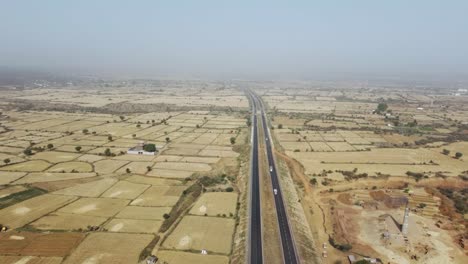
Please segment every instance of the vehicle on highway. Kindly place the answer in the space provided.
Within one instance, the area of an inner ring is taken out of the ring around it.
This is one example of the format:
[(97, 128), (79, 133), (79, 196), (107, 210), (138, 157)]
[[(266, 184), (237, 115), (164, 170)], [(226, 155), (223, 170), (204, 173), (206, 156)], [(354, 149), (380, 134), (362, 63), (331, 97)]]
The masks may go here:
[(274, 167), (270, 166), (270, 172), (273, 172), (273, 168)]
[(274, 191), (274, 195), (277, 195), (277, 189), (276, 188), (272, 191)]

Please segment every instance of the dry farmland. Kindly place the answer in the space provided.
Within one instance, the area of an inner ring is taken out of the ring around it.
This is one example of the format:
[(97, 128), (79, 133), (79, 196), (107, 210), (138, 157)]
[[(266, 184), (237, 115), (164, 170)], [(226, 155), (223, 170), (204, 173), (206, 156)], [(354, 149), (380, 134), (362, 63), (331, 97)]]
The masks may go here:
[[(288, 187), (287, 180), (283, 180), (287, 192), (298, 193), (298, 204), (291, 197), (288, 203), (291, 208), (303, 207), (303, 214), (314, 237), (317, 254), (323, 263), (346, 263), (348, 255), (354, 255), (357, 260), (365, 256), (382, 259), (383, 263), (464, 263), (468, 262), (466, 240), (468, 223), (466, 219), (467, 209), (466, 204), (468, 185), (468, 152), (467, 93), (455, 95), (454, 89), (428, 88), (423, 91), (392, 83), (368, 88), (359, 83), (312, 82), (306, 84), (317, 88), (304, 88), (305, 83), (277, 83), (274, 89), (266, 85), (257, 84), (256, 91), (268, 106), (273, 135), (283, 174), (292, 176), (295, 188)], [(409, 208), (409, 232), (404, 235), (402, 229), (405, 207)], [(290, 209), (290, 214), (297, 215), (297, 209)], [(307, 255), (307, 250), (301, 248), (300, 254)], [(300, 241), (301, 234), (296, 233)]]
[[(201, 260), (199, 254), (184, 252), (188, 247), (177, 247), (170, 251), (164, 249), (165, 241), (169, 241), (186, 231), (197, 243), (190, 243), (190, 249), (199, 249), (207, 244), (212, 255), (203, 258), (208, 263), (229, 263), (236, 218), (238, 211), (238, 196), (237, 177), (246, 177), (240, 173), (241, 157), (245, 163), (249, 129), (247, 123), (248, 99), (241, 90), (223, 87), (219, 82), (189, 82), (185, 84), (164, 81), (158, 84), (134, 84), (131, 92), (120, 83), (109, 82), (107, 88), (93, 82), (76, 88), (55, 87), (9, 91), (0, 95), (2, 101), (11, 102), (8, 108), (0, 110), (0, 225), (8, 226), (8, 232), (0, 234), (0, 263), (136, 263), (152, 252), (171, 263), (183, 263)], [(156, 155), (141, 155), (126, 152), (143, 144), (155, 144)], [(219, 245), (214, 238), (215, 233), (226, 229), (225, 241)], [(191, 216), (200, 218), (194, 228), (184, 227)], [(194, 211), (193, 206), (207, 208), (206, 214)], [(229, 187), (235, 192), (224, 192)]]

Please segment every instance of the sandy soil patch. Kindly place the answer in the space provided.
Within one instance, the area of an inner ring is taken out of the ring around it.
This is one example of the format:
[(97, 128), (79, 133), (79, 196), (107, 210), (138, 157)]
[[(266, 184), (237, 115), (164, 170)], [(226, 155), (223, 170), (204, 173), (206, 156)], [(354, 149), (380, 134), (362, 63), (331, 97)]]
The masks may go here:
[(196, 156), (200, 150), (200, 149), (181, 148), (170, 148), (164, 151), (163, 152), (164, 155), (174, 155), (191, 156)]
[(93, 163), (100, 160), (104, 159), (104, 157), (98, 155), (86, 154), (81, 156), (76, 160), (92, 163)]
[[(0, 237), (0, 254), (31, 256), (64, 256), (70, 253), (70, 251), (80, 243), (84, 237), (84, 234), (78, 233), (53, 233), (47, 234), (23, 232), (20, 233), (10, 232), (1, 236)], [(20, 237), (23, 239), (18, 239), (14, 237)]]
[(317, 152), (326, 151), (332, 151), (332, 149), (324, 142), (309, 142), (310, 145), (313, 151)]
[(158, 177), (167, 178), (184, 179), (191, 176), (193, 173), (193, 171), (173, 170), (161, 169), (157, 168), (147, 173), (147, 176)]
[(156, 185), (160, 186), (171, 185), (182, 185), (182, 182), (178, 180), (172, 180), (159, 178), (142, 176), (138, 175), (134, 175), (125, 179), (126, 181), (143, 184)]
[(103, 192), (102, 197), (114, 198), (127, 199), (133, 199), (135, 198), (145, 191), (150, 185), (148, 185), (133, 183), (126, 181), (120, 181), (114, 185), (104, 193)]
[(180, 160), (182, 162), (203, 163), (207, 163), (210, 164), (217, 163), (220, 159), (221, 158), (213, 157), (185, 157)]
[(224, 150), (215, 150), (205, 149), (201, 151), (200, 150), (199, 156), (218, 157), (238, 157), (239, 155), (239, 153), (237, 153), (231, 150), (230, 151)]
[(58, 212), (64, 213), (77, 214), (92, 216), (96, 216), (109, 217), (114, 215), (118, 212), (122, 210), (129, 202), (129, 200), (118, 199), (106, 198), (80, 198), (80, 199), (58, 210)]
[(26, 175), (26, 173), (24, 172), (14, 172), (4, 171), (0, 171), (0, 185), (8, 184)]
[(93, 167), (88, 163), (75, 161), (76, 162), (66, 162), (57, 164), (48, 169), (47, 171), (52, 172), (63, 172), (61, 171), (68, 172), (73, 172), (71, 171), (80, 172), (91, 172), (93, 171)]
[(110, 232), (114, 232), (135, 233), (157, 233), (163, 221), (144, 220), (126, 219), (114, 219), (105, 225), (105, 228)]
[(144, 162), (134, 161), (136, 162), (131, 162), (122, 167), (118, 170), (117, 169), (117, 173), (126, 173), (127, 167), (132, 173), (141, 174), (145, 174), (148, 172), (148, 168), (146, 167), (153, 167), (154, 163), (152, 162)]
[(82, 145), (81, 148), (80, 152), (76, 151), (76, 149), (75, 148), (80, 145), (63, 145), (61, 146), (55, 147), (55, 150), (60, 151), (66, 152), (79, 153), (83, 153), (93, 149), (94, 148), (96, 148), (93, 146), (88, 146)]
[(76, 230), (81, 229), (86, 230), (87, 226), (98, 226), (105, 222), (108, 219), (105, 217), (101, 217), (81, 215), (64, 213), (52, 213), (30, 224), (38, 229), (45, 230)]
[(228, 216), (236, 214), (237, 195), (236, 193), (220, 192), (209, 192), (203, 194), (195, 204), (190, 211), (190, 214), (201, 215), (209, 215), (211, 216), (222, 215), (224, 214)]
[(164, 220), (163, 215), (170, 212), (171, 211), (171, 207), (152, 207), (132, 206), (127, 206), (121, 211), (116, 216), (116, 218), (132, 219), (149, 220)]
[(0, 170), (5, 171), (10, 171), (31, 172), (39, 172), (44, 170), (51, 166), (52, 164), (42, 160), (34, 160), (32, 161), (27, 161), (20, 163), (10, 165), (6, 166), (0, 168)]
[(159, 163), (155, 163), (154, 168), (161, 169), (176, 170), (189, 171), (198, 172), (209, 171), (211, 170), (211, 166), (207, 164), (203, 163), (199, 163), (181, 162), (163, 162)]
[(167, 155), (159, 155), (153, 160), (156, 162), (173, 162), (180, 161), (183, 157), (184, 156)]
[(21, 227), (28, 223), (61, 207), (75, 200), (75, 197), (57, 195), (45, 194), (16, 204), (12, 206), (0, 210), (0, 223), (5, 224), (11, 228), (16, 228)]
[(33, 183), (40, 182), (45, 182), (58, 181), (76, 179), (95, 177), (97, 175), (94, 173), (60, 173), (44, 172), (40, 172), (38, 173), (31, 173), (24, 177), (16, 181), (15, 184)]
[(54, 192), (54, 194), (70, 195), (74, 196), (93, 197), (97, 197), (101, 195), (105, 191), (115, 184), (119, 180), (112, 178), (103, 179), (86, 183), (80, 184)]
[(154, 160), (155, 158), (155, 156), (149, 155), (139, 155), (129, 154), (126, 154), (111, 158), (117, 160), (135, 161), (144, 161), (149, 162)]
[(10, 163), (16, 163), (25, 161), (24, 159), (18, 156), (9, 154), (0, 153), (0, 164), (3, 165), (6, 163), (2, 162), (6, 159), (9, 159), (10, 161)]
[(106, 174), (111, 173), (115, 171), (121, 167), (129, 163), (128, 161), (114, 160), (102, 160), (94, 163), (95, 170), (97, 173), (101, 173)]
[(307, 142), (282, 142), (281, 145), (282, 145), (284, 149), (292, 151), (298, 150), (302, 152), (309, 151), (311, 147), (309, 145)]
[(198, 250), (205, 249), (209, 251), (225, 254), (229, 254), (231, 250), (232, 239), (232, 235), (234, 231), (234, 226), (235, 222), (233, 219), (212, 217), (192, 216), (185, 216), (173, 232), (169, 236), (163, 245), (163, 248), (185, 250)]
[(69, 161), (73, 160), (80, 156), (81, 154), (72, 153), (66, 152), (50, 151), (47, 151), (43, 152), (39, 152), (32, 156), (32, 159), (40, 160), (44, 160), (48, 161), (52, 163), (57, 163)]
[(143, 248), (148, 245), (153, 238), (153, 235), (133, 234), (107, 233), (93, 233), (88, 236), (73, 252), (63, 264), (73, 264), (78, 263), (95, 264), (136, 263), (138, 262), (139, 255)]
[[(295, 158), (303, 164), (307, 173), (318, 173), (324, 169), (333, 171), (338, 169), (343, 170), (352, 170), (357, 167), (360, 172), (366, 172), (372, 174), (379, 172), (392, 175), (403, 176), (407, 171), (418, 172), (441, 171), (448, 175), (457, 175), (463, 171), (468, 170), (468, 162), (456, 159), (442, 154), (435, 149), (422, 149), (384, 148), (378, 149), (374, 148), (369, 151), (351, 152), (316, 153), (317, 152), (301, 153), (288, 152), (287, 154)], [(431, 160), (435, 163), (431, 165)]]
[(194, 253), (175, 251), (163, 250), (158, 251), (153, 253), (159, 257), (160, 261), (164, 261), (168, 263), (179, 264), (190, 264), (194, 263), (215, 264), (228, 264), (230, 259), (226, 256), (214, 255), (202, 255), (198, 253)]
[(144, 206), (173, 206), (177, 202), (179, 198), (182, 193), (186, 188), (185, 186), (153, 186), (148, 188), (144, 193), (131, 202), (131, 205)]
[(328, 145), (335, 151), (354, 151), (355, 149), (354, 147), (349, 144), (345, 142), (327, 142)]

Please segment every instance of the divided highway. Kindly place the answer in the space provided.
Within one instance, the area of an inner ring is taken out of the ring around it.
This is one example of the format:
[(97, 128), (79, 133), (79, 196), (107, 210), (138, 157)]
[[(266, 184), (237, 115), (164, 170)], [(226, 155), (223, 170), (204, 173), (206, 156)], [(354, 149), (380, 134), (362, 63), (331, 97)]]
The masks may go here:
[(248, 255), (248, 260), (250, 264), (263, 264), (262, 232), (261, 211), (260, 191), (259, 176), (258, 147), (258, 139), (257, 116), (257, 102), (251, 94), (252, 116), (252, 136), (251, 140), (252, 148), (251, 157), (250, 198), (250, 209), (249, 216), (250, 214), (249, 232)]
[(250, 222), (250, 228), (249, 233), (250, 237), (249, 256), (249, 263), (263, 263), (261, 235), (262, 234), (261, 225), (260, 191), (259, 182), (258, 147), (258, 138), (257, 131), (258, 127), (257, 120), (257, 111), (261, 111), (262, 126), (264, 131), (266, 151), (274, 196), (282, 247), (283, 259), (284, 263), (291, 264), (295, 264), (299, 263), (297, 253), (288, 219), (286, 206), (285, 205), (277, 173), (269, 129), (266, 119), (266, 115), (260, 97), (249, 91), (252, 103), (253, 118), (252, 127), (252, 156), (251, 193)]

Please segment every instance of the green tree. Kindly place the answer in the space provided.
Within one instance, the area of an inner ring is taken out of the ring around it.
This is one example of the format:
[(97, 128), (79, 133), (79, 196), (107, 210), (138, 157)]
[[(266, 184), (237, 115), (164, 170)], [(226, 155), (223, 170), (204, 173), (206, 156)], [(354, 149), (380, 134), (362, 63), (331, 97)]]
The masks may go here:
[(121, 121), (124, 121), (125, 117), (123, 116), (121, 116), (119, 117)]
[(104, 152), (104, 155), (107, 156), (111, 156), (112, 154), (110, 149), (108, 148), (106, 148)]
[(445, 155), (449, 155), (450, 154), (450, 150), (446, 149), (443, 149), (442, 153)]
[(83, 129), (82, 132), (84, 134), (88, 134), (89, 132), (89, 130), (87, 129)]
[(112, 135), (108, 135), (108, 139), (109, 141), (113, 141), (113, 139)]
[(49, 143), (47, 146), (48, 149), (51, 149), (55, 146), (53, 144)]
[(282, 129), (283, 127), (282, 123), (281, 125), (280, 123), (278, 126), (278, 129)]
[(75, 149), (77, 152), (80, 152), (82, 148), (81, 146), (76, 146)]
[(170, 142), (170, 138), (168, 137), (165, 138), (167, 144), (168, 143)]
[(156, 150), (156, 145), (154, 144), (146, 144), (143, 146), (143, 150), (147, 151), (148, 152), (155, 152)]
[(2, 161), (6, 164), (8, 164), (12, 161), (8, 158), (6, 158)]
[(459, 159), (460, 158), (464, 155), (460, 152), (456, 152), (455, 154), (455, 158)]
[(317, 185), (317, 179), (316, 178), (312, 178), (310, 181), (311, 184), (313, 185)]
[(22, 152), (26, 155), (29, 156), (33, 154), (31, 148), (27, 148)]
[(130, 168), (126, 168), (126, 173), (131, 173), (131, 169)]
[(148, 166), (146, 167), (148, 172), (152, 171), (152, 167), (150, 166)]
[(231, 137), (230, 140), (230, 142), (233, 146), (236, 142), (236, 138), (235, 137)]
[(388, 109), (388, 105), (385, 103), (379, 103), (377, 107), (377, 112), (380, 113), (384, 112)]

